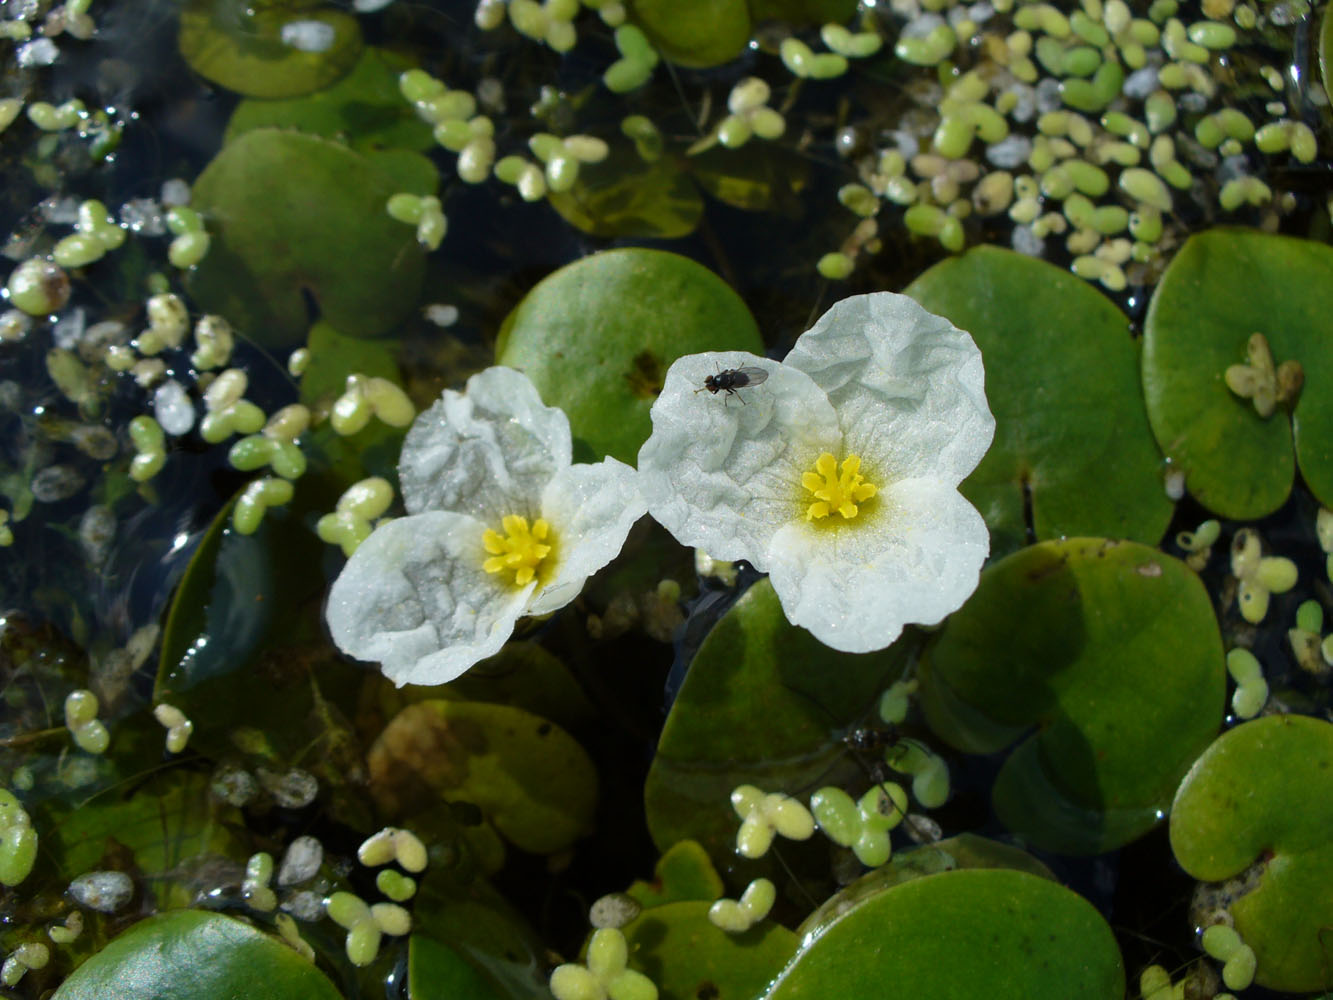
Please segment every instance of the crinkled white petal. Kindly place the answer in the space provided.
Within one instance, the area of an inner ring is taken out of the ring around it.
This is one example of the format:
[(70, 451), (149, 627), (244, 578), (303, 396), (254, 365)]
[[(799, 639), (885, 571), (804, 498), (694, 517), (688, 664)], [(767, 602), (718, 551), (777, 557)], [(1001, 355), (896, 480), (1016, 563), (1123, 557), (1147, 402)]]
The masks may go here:
[(991, 444), (996, 425), (985, 398), (982, 356), (971, 336), (904, 295), (882, 292), (849, 297), (835, 304), (811, 329), (801, 336), (783, 363), (806, 371), (828, 396), (842, 425), (846, 450), (859, 455), (881, 474), (905, 479), (924, 475), (957, 485), (973, 470)]
[(788, 619), (831, 647), (848, 652), (867, 652), (891, 645), (907, 623), (935, 624), (962, 605), (977, 586), (980, 570), (989, 550), (989, 535), (980, 514), (951, 484), (914, 478), (883, 486), (873, 507), (865, 506), (866, 523), (857, 523), (860, 518), (831, 530), (802, 521), (787, 526), (774, 535), (770, 549), (770, 578)]
[[(824, 394), (806, 373), (741, 351), (690, 355), (679, 359), (669, 368), (663, 390), (651, 408), (652, 434), (638, 454), (640, 485), (650, 513), (684, 545), (701, 548), (717, 560), (745, 559), (765, 571), (770, 538), (783, 525), (802, 515), (810, 499), (800, 481), (822, 451), (840, 453), (842, 446), (837, 417)], [(766, 382), (739, 390), (735, 396), (697, 392), (708, 375), (745, 366), (759, 367), (769, 373)]]
[(620, 552), (630, 528), (647, 510), (638, 488), (635, 469), (617, 460), (608, 457), (600, 463), (573, 465), (558, 472), (548, 484), (541, 501), (541, 516), (548, 521), (555, 541), (555, 573), (531, 599), (528, 614), (544, 614), (565, 606), (580, 593), (587, 578), (614, 558)]
[(418, 416), (408, 433), (400, 456), (399, 471), (405, 507), (413, 514), (429, 510), (448, 510), (469, 514), (490, 523), (509, 513), (535, 518), (544, 488), (557, 471), (570, 465), (572, 444), (568, 419), (561, 409), (544, 405), (526, 374), (497, 365), (469, 378), (465, 393), (446, 390), (440, 400)]
[(481, 660), (499, 651), (526, 609), (535, 583), (519, 588), (505, 585), (502, 574), (487, 574), (481, 567), (487, 556), (481, 541), (487, 525), (467, 515), (444, 511), (433, 511), (392, 520), (376, 528), (354, 553), (331, 588), (326, 615), (334, 643), (345, 652), (361, 660), (380, 662), (385, 675), (398, 684), (434, 685), (452, 680)]

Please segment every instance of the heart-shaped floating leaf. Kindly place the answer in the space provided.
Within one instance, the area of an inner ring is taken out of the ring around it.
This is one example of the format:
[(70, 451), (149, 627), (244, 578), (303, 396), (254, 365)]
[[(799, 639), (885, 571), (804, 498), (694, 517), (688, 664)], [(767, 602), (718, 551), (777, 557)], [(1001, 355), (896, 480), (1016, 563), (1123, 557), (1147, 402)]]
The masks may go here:
[(736, 869), (735, 836), (739, 821), (728, 800), (737, 784), (756, 784), (766, 791), (809, 792), (848, 753), (835, 733), (868, 710), (876, 696), (900, 675), (906, 663), (908, 642), (881, 652), (859, 655), (836, 652), (788, 622), (767, 579), (753, 585), (714, 626), (695, 656), (666, 721), (645, 786), (646, 819), (655, 842), (663, 849), (683, 839), (698, 839), (723, 873)]
[(980, 509), (991, 531), (993, 556), (1009, 553), (1026, 543), (1028, 517), (1038, 540), (1087, 534), (1157, 543), (1173, 512), (1162, 485), (1161, 460), (1145, 416), (1138, 372), (1138, 349), (1130, 335), (1128, 320), (1109, 300), (1071, 273), (1030, 257), (996, 247), (979, 247), (933, 266), (905, 290), (920, 303), (972, 334), (982, 352), (986, 373), (986, 394), (997, 423), (994, 445), (960, 489)]
[(1255, 982), (1273, 989), (1298, 993), (1328, 988), (1333, 958), (1333, 837), (1333, 725), (1313, 717), (1269, 716), (1242, 724), (1220, 736), (1202, 755), (1181, 784), (1171, 811), (1170, 840), (1177, 860), (1189, 874), (1204, 881), (1240, 880), (1227, 907), (1243, 940), (1254, 949), (1258, 960)]
[(425, 151), (434, 147), (431, 127), (416, 114), (399, 90), (398, 75), (415, 64), (402, 56), (387, 50), (367, 48), (349, 74), (333, 85), (306, 96), (283, 99), (244, 99), (232, 113), (223, 140), (227, 144), (245, 132), (264, 127), (285, 127), (345, 142), (356, 149), (395, 148)]
[(741, 299), (713, 272), (686, 257), (661, 251), (634, 248), (597, 253), (558, 270), (536, 285), (507, 317), (497, 342), (497, 363), (525, 371), (547, 404), (561, 407), (568, 415), (574, 436), (599, 458), (609, 455), (631, 464), (652, 429), (649, 413), (670, 364), (682, 355), (712, 350), (764, 351), (755, 321)]
[(670, 156), (645, 163), (628, 145), (616, 144), (604, 161), (582, 167), (574, 188), (564, 192), (549, 192), (547, 200), (566, 221), (584, 232), (606, 238), (629, 237), (644, 239), (671, 239), (684, 237), (695, 230), (703, 211), (703, 200), (694, 184)]
[(661, 1000), (694, 1000), (702, 996), (717, 1000), (754, 1000), (797, 950), (798, 939), (789, 929), (767, 920), (740, 934), (730, 934), (716, 927), (707, 917), (712, 901), (680, 901), (649, 908), (623, 929), (630, 949), (629, 966), (645, 973), (657, 986)]
[(953, 745), (968, 752), (992, 754), (1034, 729), (1003, 764), (993, 793), (995, 808), (1006, 825), (1043, 848), (1069, 853), (1099, 853), (1119, 847), (1150, 829), (1164, 813), (1182, 775), (1217, 732), (1223, 714), (1226, 678), (1221, 638), (1208, 595), (1198, 577), (1180, 561), (1137, 543), (1090, 539), (1037, 543), (985, 569), (975, 594), (948, 621), (923, 656), (920, 671), (922, 704), (932, 730)]
[(238, 919), (211, 912), (180, 910), (155, 915), (130, 927), (72, 973), (56, 991), (52, 1000), (101, 1000), (131, 996), (154, 1000), (307, 1000), (341, 1000), (341, 994), (317, 968), (291, 948)]
[(762, 1000), (813, 1000), (831, 997), (921, 996), (946, 998), (983, 996), (1000, 1000), (1121, 1000), (1125, 989), (1123, 964), (1110, 927), (1087, 901), (1049, 879), (1001, 868), (947, 871), (914, 879), (870, 896), (803, 941), (803, 946)]
[[(1209, 509), (1229, 518), (1252, 519), (1271, 513), (1287, 499), (1297, 463), (1310, 489), (1324, 505), (1333, 505), (1333, 352), (1329, 348), (1329, 316), (1333, 314), (1333, 248), (1320, 243), (1240, 229), (1218, 228), (1191, 237), (1173, 259), (1155, 291), (1145, 323), (1143, 382), (1152, 429), (1164, 451), (1185, 474), (1187, 489)], [(1225, 379), (1228, 368), (1246, 363), (1248, 342), (1255, 332), (1265, 335), (1276, 363), (1295, 361), (1303, 368), (1303, 384), (1289, 421), (1285, 407), (1264, 419), (1249, 400), (1232, 393)]]
[(662, 854), (654, 868), (654, 877), (651, 882), (635, 881), (626, 892), (646, 908), (687, 900), (713, 901), (721, 897), (725, 890), (721, 879), (704, 849), (695, 841), (683, 839)]
[(334, 83), (354, 66), (360, 53), (362, 42), (358, 23), (353, 16), (333, 8), (319, 9), (313, 0), (258, 4), (240, 0), (191, 0), (180, 13), (179, 49), (185, 61), (202, 77), (245, 96), (261, 98), (284, 98), (310, 93)]
[(738, 57), (750, 40), (750, 17), (745, 0), (633, 0), (632, 9), (634, 19), (664, 57), (682, 66), (701, 68), (719, 65)]
[(285, 347), (300, 341), (310, 324), (304, 295), (313, 296), (323, 318), (345, 335), (379, 337), (412, 312), (419, 294), (425, 263), (413, 229), (388, 217), (384, 206), (397, 190), (429, 195), (435, 188), (435, 169), (420, 155), (402, 150), (366, 157), (337, 142), (288, 130), (262, 128), (247, 132), (228, 144), (201, 173), (194, 187), (195, 206), (207, 216), (214, 242), (192, 278), (190, 289), (203, 309), (225, 315), (242, 333), (268, 347)]
[(372, 793), (388, 815), (410, 816), (441, 799), (474, 803), (497, 830), (519, 847), (537, 854), (564, 850), (590, 830), (597, 799), (597, 775), (594, 765), (576, 741), (554, 723), (512, 706), (436, 699), (411, 704), (391, 720), (367, 754)]

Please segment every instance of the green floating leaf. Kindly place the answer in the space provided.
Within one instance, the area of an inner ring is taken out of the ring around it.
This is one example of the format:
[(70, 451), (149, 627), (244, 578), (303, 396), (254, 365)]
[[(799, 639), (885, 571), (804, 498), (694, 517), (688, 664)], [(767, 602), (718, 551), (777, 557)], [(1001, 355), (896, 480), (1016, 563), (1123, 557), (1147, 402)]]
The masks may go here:
[(807, 935), (818, 933), (848, 911), (880, 892), (919, 877), (960, 869), (1002, 868), (1020, 871), (1056, 881), (1052, 872), (1042, 863), (1021, 849), (972, 834), (964, 834), (894, 854), (887, 864), (871, 870), (838, 891), (810, 914), (796, 930), (803, 940)]
[(742, 53), (750, 39), (750, 17), (745, 0), (633, 0), (631, 7), (634, 23), (638, 24), (664, 57), (680, 65), (693, 68), (705, 68), (731, 61)]
[[(315, 0), (295, 0), (285, 3), (253, 3), (242, 0), (189, 0), (180, 15), (179, 50), (192, 69), (212, 82), (246, 96), (261, 98), (287, 98), (309, 93), (333, 84), (353, 67), (361, 53), (362, 42), (358, 22), (353, 16), (335, 9), (318, 9)], [(302, 32), (320, 47), (312, 50), (301, 38)]]
[(703, 847), (694, 840), (683, 840), (673, 845), (661, 855), (654, 869), (654, 878), (650, 883), (640, 880), (633, 883), (626, 892), (645, 908), (649, 908), (675, 902), (690, 900), (714, 901), (724, 894), (726, 888)]
[(372, 793), (387, 814), (407, 817), (439, 800), (472, 802), (499, 832), (520, 848), (535, 853), (552, 853), (566, 849), (591, 830), (597, 798), (597, 775), (594, 765), (576, 741), (554, 723), (512, 706), (436, 699), (410, 705), (393, 718), (367, 754)]
[(645, 786), (646, 817), (654, 841), (662, 850), (684, 839), (697, 839), (724, 873), (736, 868), (735, 837), (739, 821), (729, 802), (730, 791), (740, 784), (755, 784), (767, 791), (804, 792), (829, 779), (830, 770), (847, 756), (847, 748), (834, 736), (838, 729), (863, 715), (878, 694), (901, 674), (907, 660), (906, 642), (881, 652), (861, 655), (836, 652), (788, 622), (767, 579), (753, 585), (717, 623), (698, 650), (668, 716)]
[(980, 247), (932, 267), (905, 290), (918, 302), (971, 333), (984, 355), (987, 397), (997, 422), (994, 444), (960, 489), (982, 512), (991, 531), (992, 556), (1010, 553), (1027, 542), (1025, 502), (1030, 502), (1032, 525), (1038, 539), (1094, 534), (1157, 544), (1170, 521), (1172, 506), (1162, 490), (1161, 459), (1144, 415), (1137, 352), (1126, 317), (1108, 300), (1075, 275), (1033, 258), (996, 247)]
[[(1333, 352), (1328, 349), (1328, 317), (1333, 314), (1333, 248), (1320, 243), (1240, 229), (1218, 228), (1191, 237), (1171, 262), (1156, 289), (1145, 321), (1143, 383), (1152, 428), (1162, 449), (1185, 474), (1188, 491), (1212, 511), (1229, 518), (1252, 519), (1274, 512), (1289, 495), (1297, 463), (1311, 491), (1325, 506), (1333, 505)], [(1264, 420), (1249, 401), (1234, 395), (1223, 380), (1227, 368), (1245, 363), (1248, 340), (1254, 332), (1265, 334), (1276, 362), (1296, 361), (1303, 367), (1304, 383), (1290, 421), (1282, 408)]]
[(649, 413), (670, 364), (683, 355), (710, 350), (764, 351), (756, 323), (742, 300), (717, 275), (688, 258), (662, 251), (634, 248), (597, 253), (560, 269), (536, 285), (506, 318), (497, 342), (497, 362), (526, 372), (547, 404), (561, 407), (568, 414), (573, 434), (599, 458), (608, 455), (632, 464), (651, 429)]
[(630, 966), (645, 973), (657, 986), (661, 1000), (697, 1000), (700, 996), (721, 1000), (752, 1000), (763, 991), (797, 950), (798, 938), (788, 928), (767, 920), (741, 934), (730, 934), (716, 927), (707, 917), (712, 900), (671, 902), (648, 909), (623, 929), (630, 949)]
[(1293, 993), (1326, 989), (1333, 960), (1333, 838), (1333, 725), (1313, 717), (1269, 716), (1239, 725), (1218, 738), (1202, 755), (1181, 784), (1171, 811), (1170, 841), (1177, 860), (1190, 875), (1205, 881), (1240, 880), (1227, 907), (1243, 940), (1254, 949), (1258, 959), (1255, 981), (1261, 986)]
[(408, 942), (408, 994), (412, 1000), (524, 1000), (549, 1000), (544, 949), (540, 939), (496, 890), (480, 878), (460, 884), (432, 868), (413, 901), (413, 930)]
[(1026, 735), (1002, 767), (993, 793), (995, 807), (1004, 824), (1042, 848), (1061, 852), (1092, 854), (1114, 849), (1145, 833), (1163, 816), (1181, 776), (1216, 733), (1223, 716), (1226, 681), (1221, 638), (1209, 597), (1198, 577), (1181, 562), (1140, 544), (1096, 539), (1037, 543), (985, 569), (976, 593), (948, 621), (923, 656), (920, 671), (922, 704), (932, 730), (957, 748), (972, 753), (995, 753)]
[(703, 200), (694, 184), (669, 156), (645, 163), (630, 147), (617, 143), (604, 161), (583, 166), (573, 188), (565, 192), (550, 192), (546, 200), (570, 224), (591, 235), (607, 238), (675, 239), (689, 235), (697, 226), (703, 211)]
[(132, 926), (76, 970), (54, 993), (53, 1000), (101, 1000), (132, 996), (148, 1000), (300, 1000), (341, 1000), (341, 995), (323, 973), (289, 947), (240, 920), (217, 913), (194, 910), (180, 910), (158, 914)]
[(266, 128), (248, 131), (226, 146), (202, 172), (194, 187), (195, 206), (207, 215), (214, 242), (192, 278), (191, 290), (202, 309), (226, 315), (241, 332), (271, 349), (299, 343), (310, 323), (304, 295), (312, 295), (323, 318), (345, 335), (368, 337), (384, 335), (413, 310), (420, 292), (425, 262), (413, 229), (390, 218), (384, 209), (389, 197), (401, 189), (424, 195), (434, 191), (434, 168), (419, 154), (396, 150), (368, 158), (336, 142), (292, 131)]
[(243, 133), (265, 127), (284, 127), (345, 142), (359, 151), (380, 148), (396, 148), (423, 151), (431, 149), (434, 144), (431, 128), (414, 111), (399, 91), (398, 75), (415, 64), (391, 51), (371, 48), (363, 52), (352, 71), (333, 85), (308, 96), (285, 99), (243, 100), (233, 112), (226, 129), (223, 143), (230, 143)]
[(1110, 927), (1086, 900), (1050, 880), (1022, 872), (998, 869), (948, 871), (918, 878), (874, 894), (824, 927), (821, 934), (806, 936), (804, 945), (762, 1000), (800, 1000), (804, 998), (906, 996), (941, 998), (985, 996), (997, 1000), (1122, 1000), (1125, 988), (1123, 964)]

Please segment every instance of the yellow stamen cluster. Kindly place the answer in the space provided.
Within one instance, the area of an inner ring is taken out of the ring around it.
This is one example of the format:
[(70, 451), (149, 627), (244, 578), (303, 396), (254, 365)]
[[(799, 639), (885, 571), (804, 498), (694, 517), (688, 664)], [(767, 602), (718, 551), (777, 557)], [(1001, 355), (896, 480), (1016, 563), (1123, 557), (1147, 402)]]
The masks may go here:
[(483, 546), (492, 557), (483, 562), (483, 569), (489, 573), (498, 573), (508, 570), (514, 570), (514, 585), (523, 586), (533, 580), (537, 568), (551, 551), (552, 545), (546, 542), (549, 532), (549, 523), (543, 518), (537, 519), (530, 528), (526, 518), (519, 515), (508, 515), (503, 518), (502, 525), (505, 535), (488, 528), (483, 535)]
[(825, 518), (836, 511), (846, 520), (857, 516), (859, 504), (874, 496), (877, 491), (875, 485), (865, 482), (860, 471), (860, 457), (853, 454), (844, 458), (839, 474), (837, 461), (832, 454), (825, 452), (815, 462), (814, 471), (807, 471), (802, 478), (802, 485), (815, 496), (816, 502), (810, 504), (806, 512), (807, 521)]

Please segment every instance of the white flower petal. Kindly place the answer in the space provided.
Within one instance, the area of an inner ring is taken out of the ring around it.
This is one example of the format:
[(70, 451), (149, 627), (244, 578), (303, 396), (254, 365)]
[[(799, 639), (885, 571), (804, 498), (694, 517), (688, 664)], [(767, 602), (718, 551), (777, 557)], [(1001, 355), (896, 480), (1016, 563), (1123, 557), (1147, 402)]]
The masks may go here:
[[(690, 355), (677, 360), (668, 371), (664, 387), (651, 409), (653, 432), (638, 455), (640, 486), (651, 514), (684, 545), (703, 549), (713, 558), (730, 561), (745, 559), (764, 571), (770, 538), (777, 529), (802, 514), (810, 499), (800, 480), (822, 451), (840, 452), (842, 440), (834, 410), (809, 376), (788, 366), (739, 351)], [(738, 391), (736, 396), (698, 392), (707, 376), (748, 365), (768, 371), (767, 381)]]
[(906, 623), (935, 624), (960, 606), (974, 590), (989, 549), (988, 531), (979, 513), (950, 484), (918, 479), (896, 482), (880, 492), (873, 508), (866, 506), (867, 521), (830, 528), (801, 521), (789, 525), (774, 536), (770, 549), (771, 581), (790, 622), (802, 626), (827, 645), (848, 652), (867, 652), (891, 645)]
[(333, 640), (341, 650), (359, 659), (381, 662), (384, 674), (401, 686), (406, 683), (433, 685), (453, 680), (477, 662), (497, 652), (511, 635), (515, 622), (525, 611), (535, 583), (519, 589), (504, 584), (501, 574), (487, 574), (481, 567), (487, 555), (481, 541), (486, 525), (465, 514), (433, 511), (393, 520), (376, 528), (355, 552), (331, 588), (326, 614)]
[(558, 470), (570, 465), (572, 445), (568, 419), (561, 409), (544, 405), (527, 376), (511, 368), (494, 366), (469, 378), (465, 394), (446, 390), (439, 401), (419, 415), (406, 436), (398, 469), (405, 506), (413, 514), (429, 510), (448, 510), (472, 515), (490, 523), (510, 513), (535, 518), (543, 488)]
[(610, 561), (620, 552), (630, 528), (647, 510), (639, 491), (635, 470), (612, 457), (599, 463), (572, 465), (560, 471), (548, 484), (542, 497), (541, 514), (550, 524), (555, 543), (556, 573), (532, 598), (528, 612), (535, 615), (548, 613), (566, 605), (580, 593), (587, 578)]
[(784, 363), (807, 372), (828, 395), (843, 428), (846, 448), (871, 463), (878, 474), (899, 479), (926, 476), (956, 484), (968, 475), (990, 446), (996, 425), (985, 398), (982, 356), (971, 336), (906, 296), (885, 292), (849, 297), (837, 303), (797, 341)]

